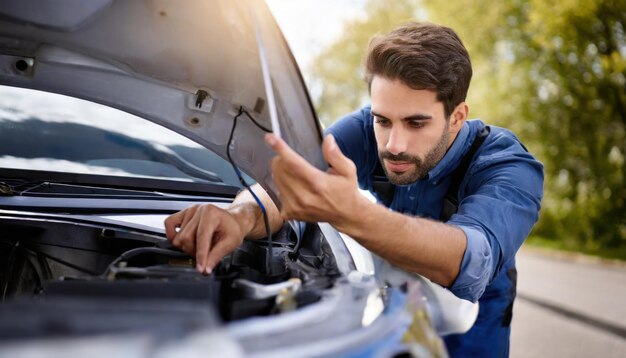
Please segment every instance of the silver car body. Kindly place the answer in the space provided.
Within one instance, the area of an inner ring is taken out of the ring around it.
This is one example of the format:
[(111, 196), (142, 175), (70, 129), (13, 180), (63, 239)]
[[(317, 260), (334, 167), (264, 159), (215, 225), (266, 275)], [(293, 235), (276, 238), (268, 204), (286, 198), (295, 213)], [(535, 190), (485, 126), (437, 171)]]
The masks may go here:
[[(272, 128), (269, 102), (259, 55), (259, 37), (264, 48), (281, 135), (294, 150), (319, 169), (326, 169), (320, 150), (322, 132), (297, 66), (265, 3), (251, 0), (163, 1), (66, 0), (58, 2), (27, 0), (16, 1), (0, 0), (0, 84), (66, 95), (113, 107), (138, 116), (179, 133), (224, 158), (234, 117), (242, 107), (263, 126)], [(211, 347), (214, 354), (230, 356), (320, 356), (357, 355), (365, 351), (383, 357), (407, 350), (415, 354), (444, 355), (438, 335), (467, 331), (476, 319), (478, 305), (458, 299), (447, 290), (417, 275), (406, 273), (391, 266), (327, 224), (319, 223), (319, 228), (331, 250), (341, 275), (318, 302), (290, 312), (235, 321), (218, 329), (202, 330), (178, 340), (160, 341), (149, 335), (107, 336), (31, 341), (0, 342), (0, 356), (24, 356), (44, 354), (100, 355), (165, 356), (175, 353), (198, 356)], [(83, 225), (113, 225), (143, 231), (156, 240), (163, 240), (162, 214), (63, 215), (16, 209), (15, 198), (0, 198), (0, 217)], [(249, 120), (240, 120), (232, 146), (236, 165), (262, 185), (277, 203), (281, 201), (272, 181), (269, 162), (273, 154), (264, 144), (262, 131)], [(417, 324), (435, 347), (400, 337)], [(251, 287), (253, 294), (270, 296), (292, 285), (282, 282), (282, 286)], [(416, 320), (415, 312), (425, 313), (430, 319)], [(396, 288), (403, 285), (409, 289), (403, 292)], [(227, 202), (215, 202), (225, 207)]]

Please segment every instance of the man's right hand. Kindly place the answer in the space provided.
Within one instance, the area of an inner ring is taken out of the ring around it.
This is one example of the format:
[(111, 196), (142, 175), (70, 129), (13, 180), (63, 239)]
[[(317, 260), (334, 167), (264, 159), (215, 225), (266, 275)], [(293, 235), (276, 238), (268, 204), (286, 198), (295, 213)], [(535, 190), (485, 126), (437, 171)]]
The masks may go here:
[(192, 206), (166, 218), (164, 222), (165, 226), (167, 239), (171, 241), (173, 246), (196, 258), (196, 269), (203, 274), (210, 274), (214, 268), (224, 256), (233, 251), (242, 244), (244, 237), (249, 233), (249, 228), (243, 228), (245, 222), (229, 211), (210, 204)]

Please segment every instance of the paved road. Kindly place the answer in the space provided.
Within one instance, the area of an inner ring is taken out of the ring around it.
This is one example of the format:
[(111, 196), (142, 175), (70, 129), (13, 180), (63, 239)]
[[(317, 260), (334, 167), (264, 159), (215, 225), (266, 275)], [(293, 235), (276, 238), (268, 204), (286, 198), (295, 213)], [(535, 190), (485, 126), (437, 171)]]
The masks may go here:
[(534, 250), (522, 249), (518, 255), (518, 298), (515, 303), (513, 326), (511, 341), (511, 358), (537, 357), (626, 357), (626, 265), (612, 265), (582, 258), (561, 257)]

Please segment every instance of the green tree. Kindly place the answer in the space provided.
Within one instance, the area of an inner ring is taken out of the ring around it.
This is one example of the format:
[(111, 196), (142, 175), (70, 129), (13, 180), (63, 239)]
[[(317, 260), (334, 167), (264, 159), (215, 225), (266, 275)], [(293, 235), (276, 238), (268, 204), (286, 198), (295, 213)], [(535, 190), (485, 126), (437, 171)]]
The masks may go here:
[(383, 34), (390, 31), (400, 23), (410, 21), (419, 8), (420, 0), (402, 0), (400, 1), (369, 1), (366, 5), (366, 12), (369, 16), (349, 22), (344, 25), (344, 35), (318, 55), (312, 66), (312, 87), (321, 88), (321, 93), (316, 99), (316, 106), (322, 122), (326, 124), (330, 124), (339, 117), (355, 110), (368, 101), (367, 86), (363, 80), (363, 61), (370, 38), (378, 34)]
[(370, 0), (366, 6), (367, 17), (346, 24), (344, 36), (318, 57), (313, 70), (324, 89), (319, 98), (318, 108), (324, 120), (334, 119), (358, 107), (368, 96), (362, 80), (362, 61), (369, 37), (376, 33), (383, 33), (412, 17), (417, 17), (452, 27), (459, 33), (471, 55), (475, 73), (468, 100), (472, 116), (513, 129), (546, 166), (546, 191), (540, 221), (534, 232), (544, 237), (563, 241), (569, 246), (594, 250), (602, 248), (626, 247), (626, 188), (624, 184), (626, 141), (626, 0), (561, 0), (556, 2), (507, 0), (496, 2), (484, 0), (424, 1), (401, 0), (390, 2)]

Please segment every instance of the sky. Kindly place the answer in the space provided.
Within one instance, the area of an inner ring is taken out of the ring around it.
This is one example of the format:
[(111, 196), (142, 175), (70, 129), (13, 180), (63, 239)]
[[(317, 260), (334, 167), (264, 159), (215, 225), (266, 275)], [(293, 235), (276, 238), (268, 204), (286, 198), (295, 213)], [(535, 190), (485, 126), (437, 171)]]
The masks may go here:
[(313, 58), (323, 48), (341, 35), (344, 21), (364, 16), (364, 8), (365, 0), (265, 0), (282, 30), (300, 67), (306, 74)]

